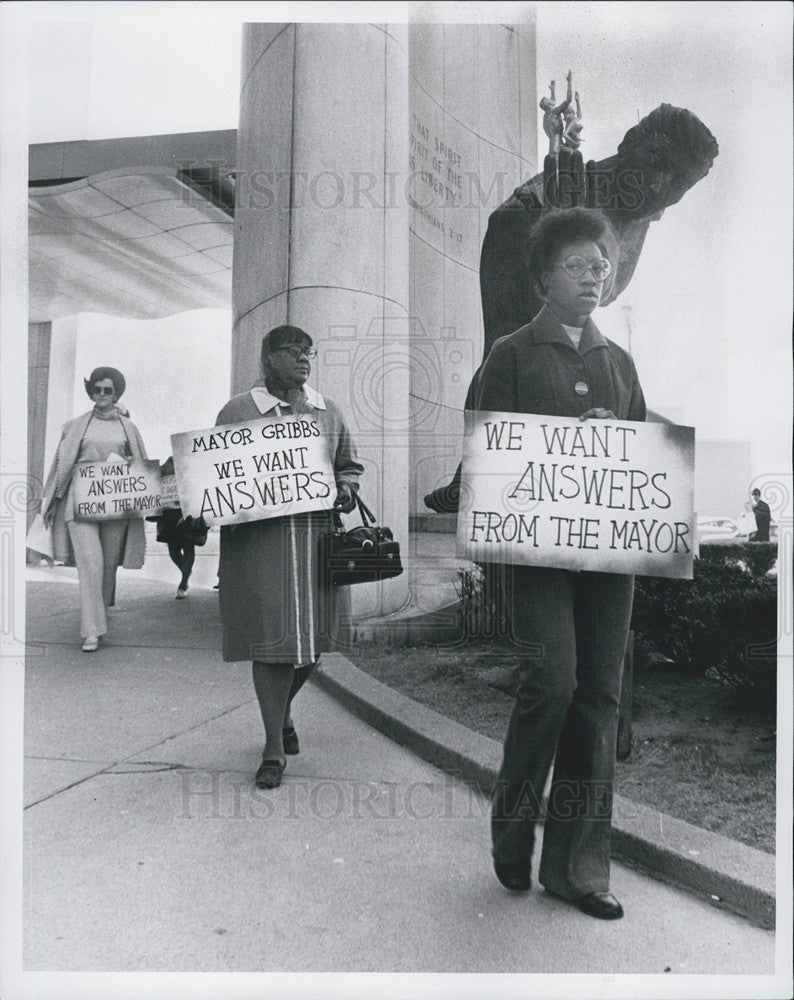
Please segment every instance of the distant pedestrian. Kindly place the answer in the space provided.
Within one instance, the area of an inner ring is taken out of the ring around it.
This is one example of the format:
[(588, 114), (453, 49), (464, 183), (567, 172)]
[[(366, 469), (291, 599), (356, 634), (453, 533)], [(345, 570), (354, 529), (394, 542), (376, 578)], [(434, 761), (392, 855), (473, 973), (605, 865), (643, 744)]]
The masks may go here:
[[(180, 600), (186, 599), (189, 586), (189, 581), (195, 561), (195, 547), (205, 545), (208, 530), (201, 519), (197, 522), (190, 517), (184, 518), (180, 507), (163, 509), (163, 513), (146, 519), (157, 523), (157, 541), (167, 544), (170, 559), (179, 569), (181, 576), (175, 597)], [(161, 467), (161, 476), (174, 476), (174, 460), (170, 456)]]
[(104, 462), (112, 455), (138, 460), (147, 458), (142, 439), (136, 427), (120, 410), (117, 404), (126, 387), (124, 376), (114, 367), (98, 367), (84, 381), (86, 392), (95, 403), (92, 409), (66, 423), (43, 492), (41, 511), (44, 522), (52, 531), (55, 558), (71, 561), (72, 555), (77, 566), (81, 609), (81, 633), (84, 638), (83, 652), (97, 651), (100, 637), (107, 632), (106, 609), (114, 603), (116, 574), (119, 565), (129, 568), (141, 568), (144, 562), (145, 542), (143, 519), (137, 516), (101, 521), (80, 521), (75, 518), (72, 479), (78, 462)]
[(748, 502), (747, 507), (751, 508), (755, 517), (756, 525), (756, 531), (751, 533), (749, 537), (749, 541), (754, 542), (768, 542), (770, 538), (771, 510), (769, 506), (761, 497), (760, 489), (756, 488), (752, 490), (752, 503)]

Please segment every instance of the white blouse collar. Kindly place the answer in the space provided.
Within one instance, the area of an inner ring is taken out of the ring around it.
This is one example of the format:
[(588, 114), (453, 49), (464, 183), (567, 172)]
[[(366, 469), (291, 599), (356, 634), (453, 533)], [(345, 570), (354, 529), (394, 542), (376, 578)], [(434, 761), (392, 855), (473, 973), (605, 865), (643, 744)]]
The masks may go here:
[[(250, 391), (255, 404), (262, 415), (266, 414), (278, 406), (290, 406), (284, 401), (272, 396), (264, 386), (254, 386)], [(303, 389), (308, 405), (315, 409), (326, 409), (326, 404), (322, 395), (308, 385), (304, 385)]]

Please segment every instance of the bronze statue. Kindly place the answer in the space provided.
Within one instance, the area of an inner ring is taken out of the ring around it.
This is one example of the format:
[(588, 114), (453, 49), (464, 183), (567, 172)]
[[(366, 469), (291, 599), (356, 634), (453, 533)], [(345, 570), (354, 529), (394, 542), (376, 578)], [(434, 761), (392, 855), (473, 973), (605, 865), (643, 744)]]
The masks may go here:
[[(627, 287), (637, 264), (650, 223), (660, 218), (666, 208), (677, 203), (692, 186), (707, 175), (719, 150), (711, 131), (690, 111), (664, 103), (627, 131), (615, 155), (599, 162), (590, 161), (585, 165), (578, 150), (563, 147), (545, 158), (544, 171), (518, 187), (510, 198), (491, 213), (481, 252), (480, 279), (484, 327), (484, 360), (495, 340), (530, 322), (542, 307), (529, 276), (521, 249), (533, 224), (548, 208), (584, 206), (598, 209), (608, 217), (614, 232), (614, 242), (607, 253), (613, 268), (600, 303), (607, 306)], [(460, 468), (450, 483), (425, 497), (426, 506), (439, 512), (455, 512), (458, 502)], [(470, 409), (476, 395), (478, 372), (473, 376), (464, 406)]]
[(567, 120), (563, 117), (568, 111), (573, 100), (572, 87), (572, 74), (569, 69), (566, 77), (567, 83), (567, 97), (559, 106), (555, 107), (555, 80), (551, 81), (549, 87), (551, 96), (542, 98), (539, 104), (544, 113), (543, 118), (543, 128), (549, 139), (549, 155), (556, 155), (564, 142), (565, 129)]
[(564, 126), (561, 139), (563, 147), (578, 150), (581, 144), (581, 133), (583, 128), (583, 124), (581, 118), (581, 106), (578, 90), (574, 95), (575, 108), (569, 104), (563, 114)]
[(585, 165), (579, 152), (563, 148), (556, 157), (547, 156), (543, 171), (516, 189), (512, 196), (491, 214), (481, 252), (480, 279), (485, 334), (484, 357), (496, 339), (531, 321), (543, 305), (534, 293), (520, 250), (530, 229), (546, 208), (584, 206), (600, 209), (608, 218), (618, 241), (609, 256), (613, 266), (612, 280), (602, 299), (602, 306), (612, 302), (626, 288), (634, 271), (651, 221), (659, 219), (665, 209), (677, 203), (692, 186), (706, 176), (718, 153), (718, 145), (709, 130), (690, 111), (663, 104), (627, 131), (615, 155), (599, 162), (590, 161)]

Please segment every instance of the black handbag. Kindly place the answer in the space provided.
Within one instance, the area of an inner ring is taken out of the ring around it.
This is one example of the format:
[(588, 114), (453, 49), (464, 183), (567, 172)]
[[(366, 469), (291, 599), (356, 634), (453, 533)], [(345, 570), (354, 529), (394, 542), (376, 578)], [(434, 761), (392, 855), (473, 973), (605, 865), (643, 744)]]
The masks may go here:
[(395, 541), (390, 528), (377, 526), (373, 515), (356, 493), (355, 498), (362, 522), (361, 526), (345, 531), (339, 512), (334, 512), (335, 531), (320, 537), (320, 570), (324, 585), (339, 586), (380, 581), (400, 575), (404, 571), (401, 563), (399, 542)]

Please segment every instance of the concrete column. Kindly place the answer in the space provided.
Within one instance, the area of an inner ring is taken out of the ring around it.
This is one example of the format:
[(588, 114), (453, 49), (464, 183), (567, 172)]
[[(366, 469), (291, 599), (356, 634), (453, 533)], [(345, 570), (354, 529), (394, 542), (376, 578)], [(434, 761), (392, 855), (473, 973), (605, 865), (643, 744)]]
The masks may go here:
[[(27, 429), (28, 473), (31, 478), (33, 494), (40, 498), (44, 476), (44, 459), (46, 434), (50, 351), (52, 326), (50, 322), (28, 323), (28, 416)], [(31, 508), (28, 512), (28, 527), (36, 513)]]
[(81, 408), (82, 400), (75, 408), (75, 375), (78, 334), (78, 317), (73, 315), (53, 322), (49, 356), (49, 364), (47, 384), (46, 431), (44, 438), (44, 475), (48, 471), (59, 441), (63, 424), (70, 419), (91, 405), (87, 396), (83, 396), (86, 405)]
[(413, 326), (411, 381), (411, 514), (427, 514), (423, 495), (448, 482), (460, 459), (463, 427), (462, 407), (472, 375), (483, 359), (483, 331), (479, 271), (480, 253), (490, 214), (536, 171), (538, 109), (535, 76), (535, 15), (528, 7), (517, 25), (417, 23), (410, 25), (410, 279)]
[[(253, 24), (244, 26), (240, 120), (238, 135), (233, 292), (232, 391), (247, 389), (257, 375), (261, 336), (274, 326), (287, 321), (308, 330), (319, 349), (310, 383), (339, 404), (348, 421), (366, 468), (361, 494), (382, 521), (390, 526), (407, 550), (409, 461), (408, 208), (404, 193), (408, 153), (408, 70), (405, 26), (364, 24)], [(378, 586), (353, 587), (354, 612), (367, 617), (398, 610), (407, 600), (407, 575)]]

